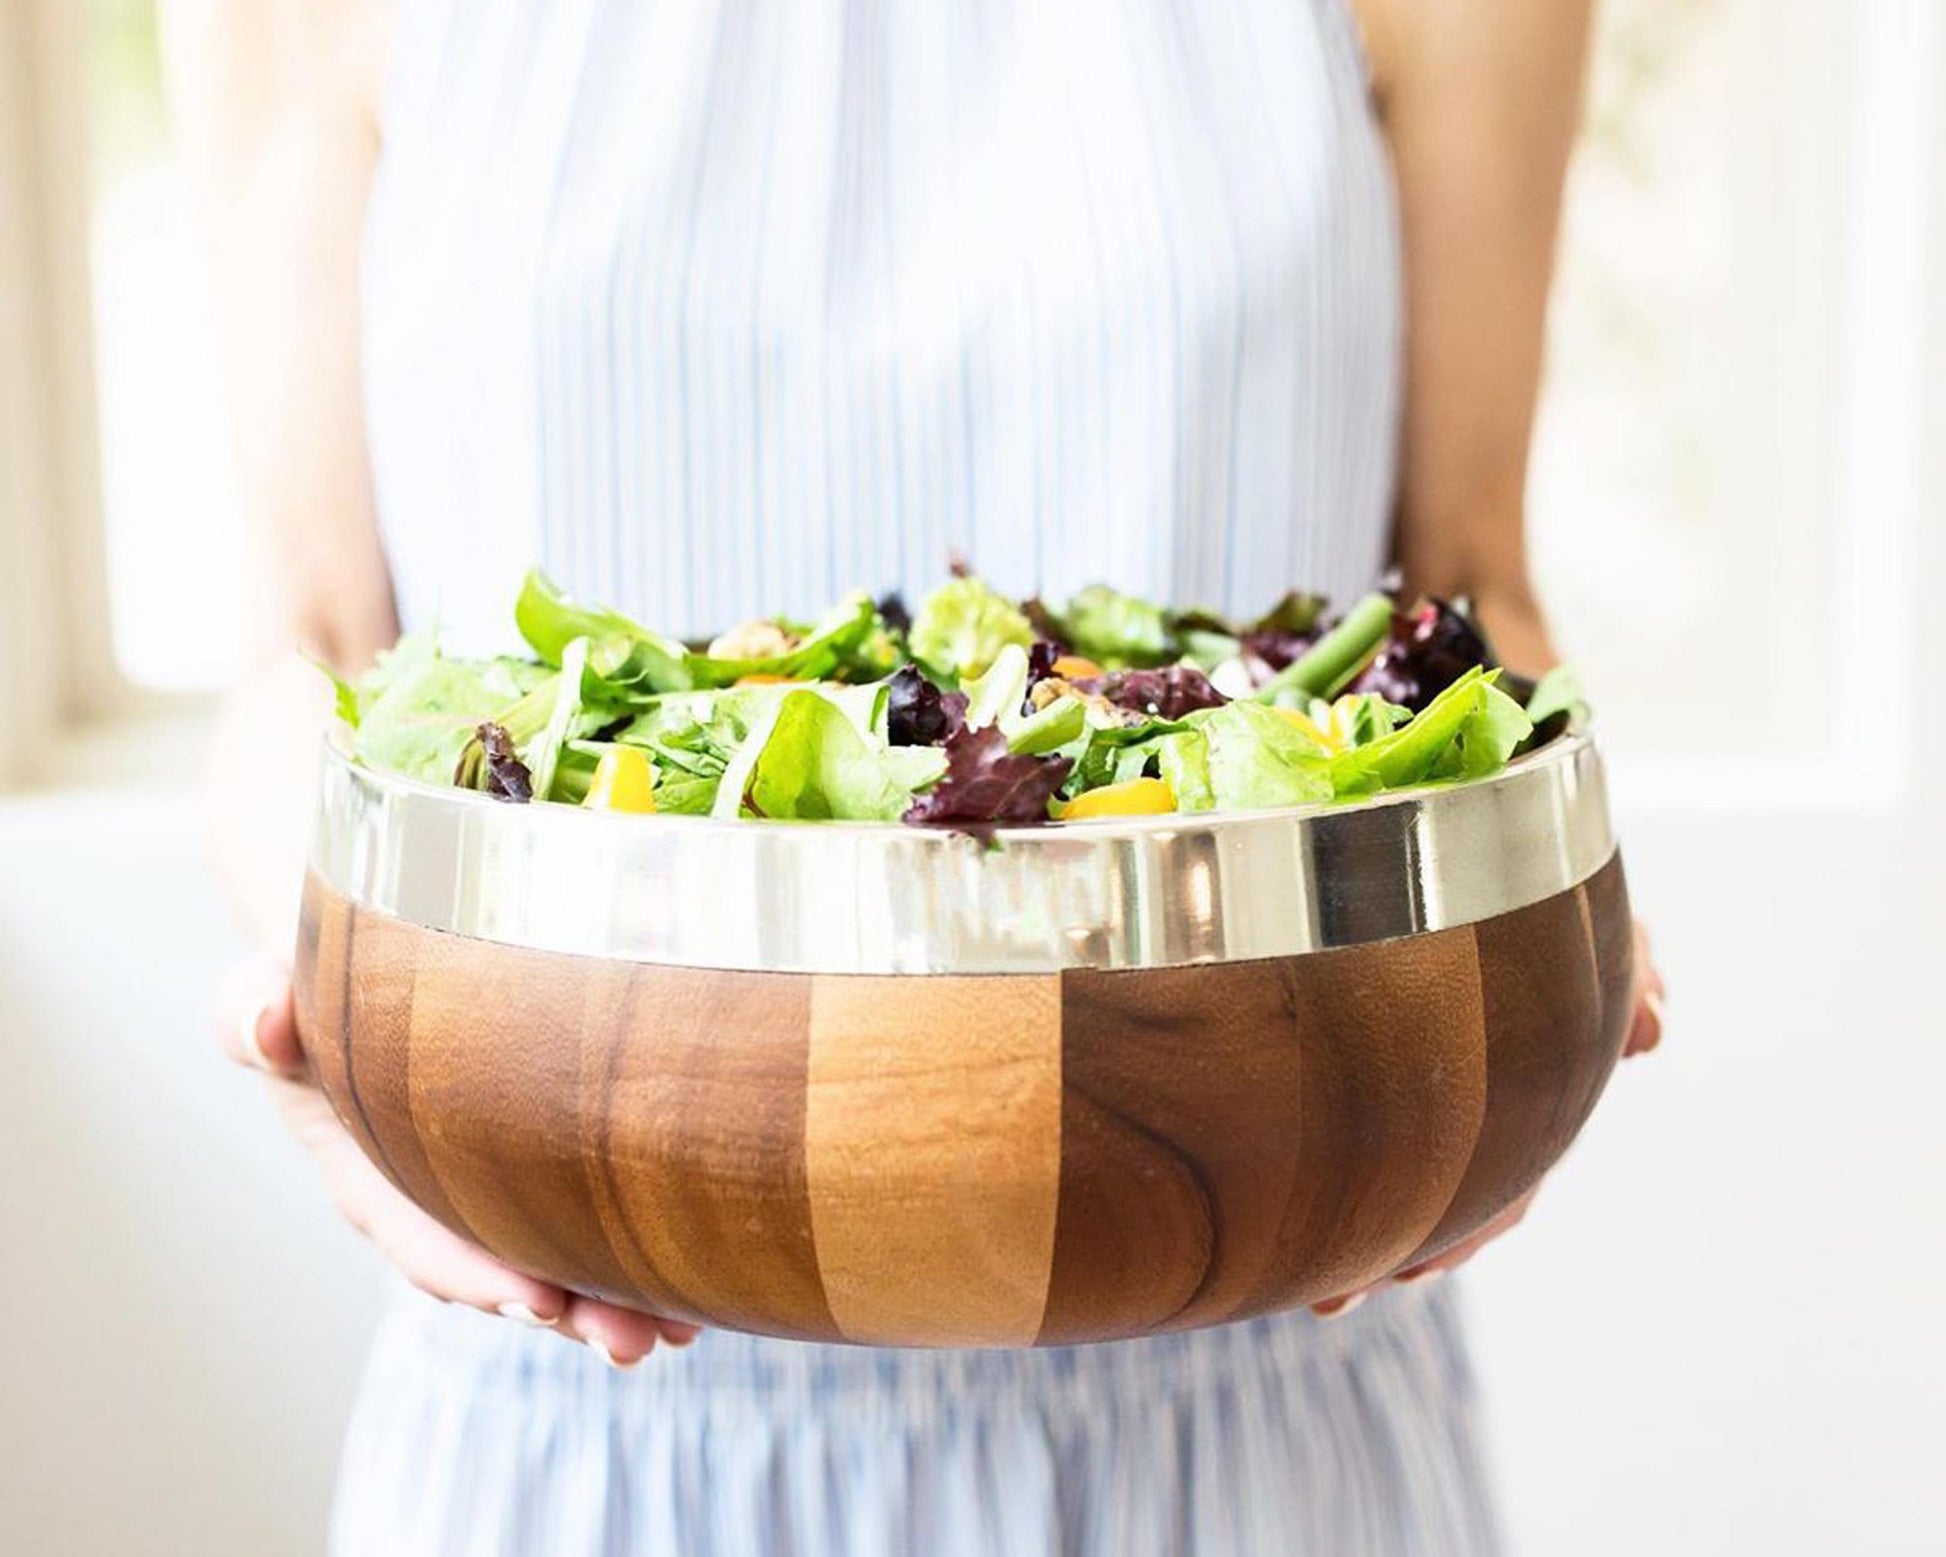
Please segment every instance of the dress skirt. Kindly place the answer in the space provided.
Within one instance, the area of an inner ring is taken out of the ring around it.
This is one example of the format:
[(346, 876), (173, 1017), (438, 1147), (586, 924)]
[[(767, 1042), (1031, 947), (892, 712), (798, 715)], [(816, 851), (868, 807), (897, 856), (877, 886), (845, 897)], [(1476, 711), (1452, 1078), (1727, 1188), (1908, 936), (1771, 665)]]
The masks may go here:
[(1246, 1557), (1482, 1557), (1499, 1549), (1485, 1493), (1474, 1395), (1449, 1282), (1391, 1290), (1333, 1321), (1299, 1313), (1144, 1341), (1032, 1351), (892, 1351), (780, 1342), (712, 1331), (684, 1351), (662, 1347), (634, 1371), (615, 1372), (584, 1347), (512, 1323), (405, 1295), (385, 1318), (349, 1429), (331, 1548), (342, 1557), (757, 1557), (1054, 1557)]

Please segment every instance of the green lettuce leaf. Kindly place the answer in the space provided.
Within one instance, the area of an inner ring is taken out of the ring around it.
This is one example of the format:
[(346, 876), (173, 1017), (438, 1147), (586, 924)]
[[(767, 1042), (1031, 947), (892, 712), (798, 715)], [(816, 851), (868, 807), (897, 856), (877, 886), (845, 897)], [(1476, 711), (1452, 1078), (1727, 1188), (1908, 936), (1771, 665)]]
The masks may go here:
[(807, 691), (830, 702), (867, 739), (882, 720), (885, 687), (824, 684), (807, 688), (775, 683), (758, 686), (667, 694), (650, 700), (615, 736), (618, 741), (647, 748), (655, 762), (657, 809), (673, 814), (709, 814), (714, 808), (724, 775), (757, 728), (768, 727), (785, 697)]
[[(550, 798), (555, 765), (567, 741), (584, 738), (614, 722), (623, 712), (611, 703), (590, 701), (587, 689), (600, 685), (584, 673), (589, 649), (588, 639), (575, 639), (565, 647), (563, 669), (542, 676), (523, 696), (495, 715), (492, 722), (502, 727), (529, 769), (536, 798)], [(464, 746), (452, 781), (462, 787), (487, 788), (488, 775), (484, 751), (477, 735)]]
[(976, 678), (986, 672), (1006, 646), (1031, 647), (1035, 634), (1026, 616), (1011, 602), (974, 576), (951, 580), (927, 596), (914, 620), (907, 639), (910, 652), (939, 678), (957, 680)]
[(873, 603), (870, 624), (854, 643), (843, 649), (836, 670), (847, 682), (862, 683), (876, 681), (889, 676), (907, 657), (904, 648), (903, 629), (895, 627), (886, 617), (883, 602)]
[(307, 654), (301, 656), (332, 684), (334, 698), (334, 717), (354, 731), (362, 721), (362, 704), (358, 687), (338, 674), (322, 661)]
[(453, 784), (460, 756), (482, 722), (494, 721), (523, 698), (522, 681), (532, 681), (503, 661), (471, 662), (444, 658), (432, 636), (415, 634), (401, 641), (357, 688), (358, 717), (353, 746), (358, 758), (373, 767), (431, 784)]
[(1192, 717), (1191, 723), (1205, 744), (1208, 793), (1215, 809), (1248, 810), (1312, 804), (1330, 800), (1334, 793), (1329, 756), (1311, 736), (1275, 710), (1258, 703), (1237, 701)]
[(583, 637), (596, 646), (591, 654), (591, 672), (609, 684), (610, 695), (621, 701), (627, 694), (685, 689), (694, 684), (687, 665), (692, 652), (679, 642), (660, 636), (616, 611), (581, 604), (565, 594), (538, 568), (527, 573), (516, 601), (515, 620), (519, 632), (545, 663), (558, 668), (568, 644)]
[(1092, 585), (1076, 594), (1067, 604), (1058, 619), (1069, 648), (1109, 669), (1158, 666), (1176, 658), (1178, 652), (1165, 611), (1149, 602), (1102, 585)]
[(1499, 769), (1533, 726), (1524, 711), (1495, 684), (1499, 674), (1474, 667), (1445, 689), (1423, 711), (1390, 734), (1341, 755), (1331, 763), (1331, 774), (1340, 796), (1353, 796), (1456, 777), (1482, 777)]
[(1087, 708), (1080, 698), (1071, 694), (1063, 694), (1032, 715), (1014, 720), (1008, 734), (1010, 750), (1018, 754), (1047, 755), (1079, 742), (1085, 737), (1088, 729)]
[(928, 789), (944, 777), (949, 767), (949, 755), (942, 747), (888, 747), (877, 752), (889, 776), (909, 795)]
[(544, 726), (521, 751), (522, 758), (530, 770), (534, 794), (541, 799), (550, 798), (560, 753), (566, 743), (576, 732), (577, 721), (585, 722), (582, 692), (584, 674), (590, 646), (587, 639), (578, 638), (570, 642), (563, 651), (562, 664)]
[(1062, 754), (1075, 757), (1075, 765), (1063, 793), (1070, 798), (1085, 791), (1144, 776), (1150, 762), (1157, 759), (1166, 737), (1191, 728), (1187, 720), (1148, 718), (1130, 724), (1096, 723), (1097, 713), (1083, 706), (1087, 726), (1080, 740), (1070, 743)]
[(842, 667), (858, 662), (881, 619), (871, 600), (861, 591), (848, 595), (783, 654), (754, 658), (716, 658), (656, 633), (615, 611), (580, 605), (538, 570), (531, 570), (524, 581), (514, 612), (520, 633), (544, 661), (558, 667), (567, 645), (579, 636), (590, 639), (588, 699), (616, 703), (639, 702), (657, 694), (695, 689), (725, 688), (751, 675), (809, 681), (831, 676)]
[(1190, 729), (1173, 732), (1160, 738), (1155, 748), (1159, 776), (1169, 785), (1176, 798), (1178, 810), (1184, 812), (1206, 812), (1214, 809), (1217, 803), (1209, 766), (1209, 743), (1201, 731)]
[(1392, 703), (1377, 693), (1344, 694), (1333, 702), (1311, 699), (1305, 712), (1319, 728), (1343, 734), (1351, 747), (1362, 746), (1390, 734), (1412, 717), (1412, 710)]
[(1018, 644), (1005, 645), (985, 673), (963, 685), (968, 702), (964, 720), (966, 727), (977, 730), (996, 725), (1007, 738), (1010, 750), (1016, 754), (1049, 755), (1072, 745), (1077, 750), (1065, 754), (1076, 756), (1088, 732), (1088, 707), (1080, 697), (1066, 693), (1031, 714), (1023, 712), (1031, 672), (1027, 654)]
[(975, 729), (997, 724), (1006, 729), (1018, 722), (1028, 687), (1030, 667), (1026, 650), (1015, 643), (1001, 646), (990, 666), (982, 674), (962, 683), (968, 701), (964, 722)]
[(655, 772), (655, 799), (659, 811), (671, 814), (708, 815), (713, 808), (723, 776), (745, 735), (743, 727), (727, 719), (712, 721), (669, 722), (649, 739), (626, 737), (630, 744), (644, 745), (650, 752)]
[(1580, 677), (1574, 666), (1558, 665), (1544, 674), (1527, 701), (1526, 714), (1536, 727), (1557, 715), (1566, 714), (1572, 718), (1585, 716), (1586, 705)]
[(828, 678), (864, 653), (880, 619), (871, 598), (860, 590), (849, 594), (804, 633), (797, 644), (781, 654), (759, 658), (731, 659), (690, 652), (686, 660), (691, 686), (726, 688), (748, 676), (776, 676), (804, 682)]
[(764, 818), (806, 820), (838, 819), (888, 821), (898, 819), (912, 802), (908, 763), (888, 757), (889, 748), (876, 747), (834, 702), (806, 688), (784, 695), (762, 726), (752, 732), (726, 773), (714, 807), (716, 815), (747, 812)]
[(1464, 722), (1458, 736), (1455, 755), (1442, 765), (1441, 776), (1469, 779), (1484, 778), (1503, 769), (1513, 754), (1534, 730), (1533, 721), (1519, 703), (1499, 687), (1491, 674), (1482, 678), (1477, 704)]
[(882, 740), (888, 689), (884, 683), (857, 685), (822, 683), (803, 685), (772, 683), (741, 687), (664, 694), (645, 700), (616, 735), (617, 741), (653, 747), (668, 731), (698, 725), (713, 731), (718, 744), (732, 748), (774, 712), (785, 697), (807, 690), (834, 703), (863, 735)]

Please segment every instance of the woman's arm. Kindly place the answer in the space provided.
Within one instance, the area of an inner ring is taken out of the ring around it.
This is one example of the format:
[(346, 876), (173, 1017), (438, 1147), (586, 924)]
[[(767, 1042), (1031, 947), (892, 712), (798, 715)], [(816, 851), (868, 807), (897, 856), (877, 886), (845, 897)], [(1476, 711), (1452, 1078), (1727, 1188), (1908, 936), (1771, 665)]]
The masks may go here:
[(164, 0), (163, 37), (179, 146), (199, 197), (220, 306), (222, 357), (243, 506), (251, 521), (259, 646), (269, 656), (298, 646), (341, 667), (360, 667), (397, 635), (390, 589), (374, 516), (360, 394), (358, 250), (379, 143), (373, 106), (381, 51), (378, 6), (313, 0)]
[(371, 0), (165, 0), (164, 43), (182, 150), (196, 178), (224, 321), (222, 345), (241, 495), (251, 525), (257, 665), (232, 695), (213, 762), (210, 791), (218, 866), (264, 956), (231, 973), (220, 1034), (232, 1057), (264, 1070), (285, 1123), (310, 1152), (340, 1210), (410, 1281), (435, 1296), (558, 1328), (624, 1365), (640, 1359), (660, 1337), (685, 1342), (696, 1330), (569, 1294), (512, 1270), (431, 1219), (368, 1163), (309, 1076), (296, 1035), (288, 967), (320, 739), (330, 699), (296, 648), (350, 672), (394, 640), (398, 626), (374, 513), (360, 383), (359, 244), (379, 143), (375, 107), (385, 12)]
[(1554, 659), (1529, 578), (1524, 537), (1524, 495), (1565, 169), (1579, 119), (1591, 0), (1358, 0), (1381, 115), (1396, 167), (1405, 245), (1407, 312), (1407, 393), (1394, 552), (1410, 587), (1443, 595), (1470, 594), (1503, 655), (1517, 669), (1536, 672)]
[(374, 53), (362, 7), (307, 0), (165, 0), (162, 35), (180, 150), (196, 190), (219, 306), (221, 358), (243, 511), (249, 517), (252, 665), (228, 701), (209, 783), (218, 870), (257, 944), (279, 954), (291, 945), (316, 752), (328, 705), (320, 679), (294, 656), (297, 649), (345, 671), (361, 668), (396, 637), (397, 626), (373, 509), (359, 389), (357, 259), (363, 211), (379, 144), (369, 105)]
[[(1524, 494), (1565, 172), (1580, 112), (1592, 0), (1354, 0), (1370, 60), (1379, 109), (1395, 165), (1404, 238), (1407, 305), (1406, 402), (1394, 551), (1410, 591), (1471, 596), (1498, 651), (1516, 669), (1537, 673), (1556, 659), (1528, 572), (1524, 530)], [(1635, 936), (1634, 1015), (1625, 1052), (1651, 1050), (1661, 1038), (1663, 986), (1638, 923)], [(1522, 1218), (1532, 1193), (1479, 1234), (1398, 1279), (1409, 1281), (1457, 1266)], [(1318, 1306), (1322, 1313), (1340, 1313), (1362, 1294)]]

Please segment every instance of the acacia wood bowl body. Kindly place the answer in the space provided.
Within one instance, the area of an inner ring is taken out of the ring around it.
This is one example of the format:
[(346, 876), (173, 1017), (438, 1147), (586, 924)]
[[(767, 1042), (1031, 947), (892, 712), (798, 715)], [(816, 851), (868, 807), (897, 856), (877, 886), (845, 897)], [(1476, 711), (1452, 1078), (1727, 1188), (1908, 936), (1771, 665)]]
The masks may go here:
[[(328, 754), (321, 840), (305, 895), (297, 968), (300, 1031), (317, 1076), (357, 1141), (396, 1185), (445, 1224), (533, 1275), (664, 1315), (780, 1336), (891, 1345), (1028, 1345), (1124, 1338), (1236, 1319), (1341, 1295), (1460, 1241), (1513, 1202), (1559, 1157), (1589, 1113), (1618, 1055), (1629, 1014), (1630, 914), (1592, 746), (1533, 759), (1528, 774), (1344, 812), (1002, 838), (1001, 848), (899, 829), (703, 825), (509, 806), (389, 780)], [(812, 966), (708, 966), (649, 959), (672, 953)], [(1198, 960), (1183, 953), (1281, 945), (1308, 949)], [(871, 858), (845, 871), (837, 831)], [(1480, 915), (1498, 883), (1515, 905)]]

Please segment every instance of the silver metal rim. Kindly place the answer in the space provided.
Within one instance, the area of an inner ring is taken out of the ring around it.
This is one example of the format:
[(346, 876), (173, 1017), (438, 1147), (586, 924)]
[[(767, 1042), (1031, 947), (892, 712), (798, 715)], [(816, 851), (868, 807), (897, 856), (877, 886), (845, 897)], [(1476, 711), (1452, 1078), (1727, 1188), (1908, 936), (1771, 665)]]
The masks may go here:
[(1568, 890), (1598, 871), (1614, 852), (1602, 764), (1590, 734), (1564, 736), (1487, 781), (1398, 792), (1353, 805), (1194, 817), (1166, 816), (1000, 831), (992, 849), (964, 836), (896, 824), (770, 823), (596, 813), (561, 805), (515, 805), (362, 768), (336, 741), (326, 743), (313, 867), (324, 883), (362, 907), (433, 929), (527, 948), (662, 964), (759, 971), (871, 974), (1051, 972), (1071, 968), (1142, 968), (1302, 954), (1479, 922)]

